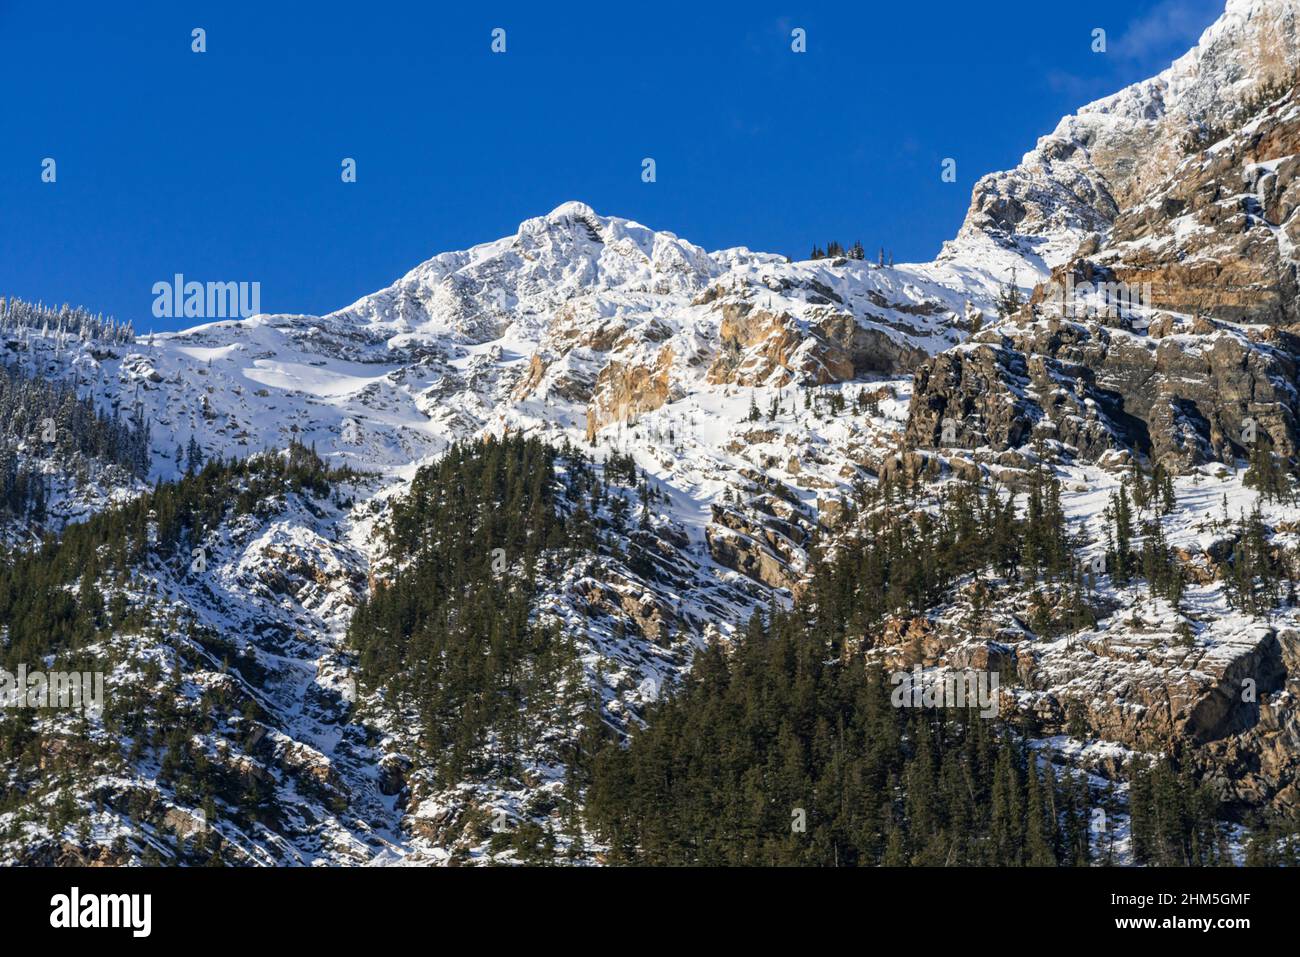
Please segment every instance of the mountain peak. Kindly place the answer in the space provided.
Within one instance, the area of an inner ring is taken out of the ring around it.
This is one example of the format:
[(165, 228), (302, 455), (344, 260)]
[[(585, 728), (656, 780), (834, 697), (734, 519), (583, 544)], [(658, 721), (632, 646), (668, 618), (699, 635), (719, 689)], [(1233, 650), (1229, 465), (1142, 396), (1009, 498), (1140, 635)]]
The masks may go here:
[(601, 219), (593, 208), (587, 204), (576, 200), (571, 200), (563, 203), (553, 209), (545, 218), (553, 222), (568, 219)]
[(1202, 33), (1196, 45), (1161, 72), (1086, 105), (1062, 119), (1013, 170), (990, 173), (976, 182), (968, 215), (956, 239), (946, 244), (941, 258), (982, 258), (1009, 254), (1024, 257), (1039, 268), (1062, 265), (1089, 236), (1106, 233), (1121, 212), (1145, 200), (1193, 149), (1211, 145), (1205, 138), (1238, 128), (1271, 90), (1280, 91), (1300, 73), (1300, 6), (1293, 0), (1230, 0), (1223, 14)]

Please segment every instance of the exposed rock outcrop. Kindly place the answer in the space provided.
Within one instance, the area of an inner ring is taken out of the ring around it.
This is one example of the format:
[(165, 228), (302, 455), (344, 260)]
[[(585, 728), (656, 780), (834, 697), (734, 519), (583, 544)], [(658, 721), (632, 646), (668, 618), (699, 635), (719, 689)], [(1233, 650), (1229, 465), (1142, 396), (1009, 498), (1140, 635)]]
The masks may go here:
[(1252, 442), (1266, 437), (1280, 455), (1294, 456), (1297, 443), (1296, 361), (1289, 335), (1279, 338), (1276, 345), (1255, 341), (1239, 329), (1225, 326), (1201, 335), (1169, 335), (1157, 338), (1096, 324), (1049, 319), (1018, 326), (1008, 324), (978, 335), (969, 344), (933, 358), (918, 369), (906, 438), (915, 447), (1001, 451), (1030, 445), (1036, 435), (1062, 443), (1084, 460), (1095, 461), (1117, 450), (1133, 450), (1177, 471), (1209, 461), (1231, 462), (1247, 456)]

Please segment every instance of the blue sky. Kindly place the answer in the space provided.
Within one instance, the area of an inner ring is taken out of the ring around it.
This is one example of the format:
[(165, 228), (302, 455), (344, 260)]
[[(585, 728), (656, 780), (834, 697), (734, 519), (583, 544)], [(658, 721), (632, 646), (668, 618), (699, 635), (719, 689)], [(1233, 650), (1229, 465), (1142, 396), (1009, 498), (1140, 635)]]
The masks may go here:
[[(184, 2), (60, 3), (0, 0), (0, 294), (83, 305), (134, 321), (139, 331), (185, 324), (151, 317), (152, 284), (182, 272), (187, 279), (260, 282), (263, 311), (325, 313), (383, 286), (432, 254), (512, 234), (519, 221), (572, 199), (676, 233), (710, 249), (739, 245), (801, 257), (831, 239), (891, 249), (897, 261), (929, 259), (960, 224), (979, 175), (1012, 166), (1065, 112), (1160, 70), (1190, 46), (1222, 9), (1222, 0), (1092, 0), (1086, 3), (709, 3), (528, 4)], [(357, 183), (340, 181), (342, 158), (357, 160)], [(194, 27), (207, 30), (207, 53), (190, 52)], [(507, 53), (491, 53), (491, 30), (505, 28)], [(957, 160), (957, 183), (940, 181), (943, 158)], [(1107, 53), (1091, 52), (1092, 29), (1107, 30)], [(807, 53), (791, 52), (791, 29), (806, 30)], [(657, 182), (641, 182), (644, 157), (656, 159)], [(45, 157), (57, 162), (57, 182), (40, 181)]]

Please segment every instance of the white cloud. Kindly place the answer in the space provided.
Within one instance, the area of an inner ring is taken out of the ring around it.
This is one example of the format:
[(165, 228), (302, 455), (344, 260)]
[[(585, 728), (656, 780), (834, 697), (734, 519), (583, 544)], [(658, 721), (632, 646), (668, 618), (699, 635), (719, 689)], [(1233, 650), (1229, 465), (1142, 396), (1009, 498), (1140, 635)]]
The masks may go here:
[[(1224, 9), (1224, 0), (1162, 0), (1128, 24), (1109, 47), (1114, 54), (1131, 61), (1143, 61), (1151, 59), (1170, 60), (1191, 48), (1204, 30), (1221, 15)], [(1167, 64), (1161, 62), (1150, 65), (1161, 67)]]

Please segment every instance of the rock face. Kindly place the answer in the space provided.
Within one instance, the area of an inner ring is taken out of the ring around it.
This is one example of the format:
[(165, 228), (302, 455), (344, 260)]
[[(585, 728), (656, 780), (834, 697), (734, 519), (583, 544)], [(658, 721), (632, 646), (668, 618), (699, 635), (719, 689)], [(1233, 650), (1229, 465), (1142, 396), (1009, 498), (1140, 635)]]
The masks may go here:
[(1081, 724), (1087, 737), (1118, 745), (1125, 754), (1178, 754), (1204, 777), (1232, 812), (1271, 806), (1289, 815), (1300, 808), (1300, 632), (1258, 621), (1246, 627), (1217, 620), (1204, 622), (1196, 639), (1179, 638), (1168, 606), (1116, 612), (1096, 629), (1054, 639), (1036, 635), (1024, 625), (1027, 609), (1022, 596), (999, 602), (977, 614), (961, 600), (942, 617), (891, 618), (875, 633), (846, 640), (844, 656), (863, 654), (892, 673), (929, 669), (930, 676), (979, 672), (998, 674), (998, 713), (1011, 716), (1034, 737), (1078, 735)]
[(1003, 450), (1023, 448), (1037, 436), (1057, 442), (1084, 461), (1098, 461), (1110, 452), (1135, 451), (1176, 472), (1210, 461), (1232, 462), (1248, 456), (1251, 443), (1266, 436), (1279, 454), (1295, 456), (1297, 437), (1294, 340), (1288, 334), (1276, 337), (1273, 344), (1252, 340), (1240, 327), (1207, 326), (1201, 331), (1155, 337), (1095, 323), (1042, 319), (1019, 325), (1007, 324), (977, 335), (966, 345), (928, 360), (918, 371), (905, 439), (916, 447)]
[(1091, 731), (1104, 739), (1147, 751), (1167, 751), (1181, 744), (1202, 745), (1225, 738), (1255, 724), (1258, 714), (1255, 700), (1243, 700), (1243, 682), (1249, 678), (1255, 692), (1266, 697), (1281, 690), (1286, 676), (1275, 631), (1264, 627), (1211, 656), (1200, 650), (1183, 648), (1159, 627), (1136, 628), (1118, 621), (1115, 627), (1087, 641), (1052, 647), (1037, 654), (1026, 697), (1044, 721), (1044, 732), (1063, 733), (1067, 701), (1078, 701)]
[(1288, 814), (1300, 808), (1297, 774), (1300, 769), (1300, 714), (1294, 705), (1299, 687), (1296, 632), (1260, 627), (1212, 653), (1181, 647), (1155, 625), (1143, 631), (1124, 626), (1084, 643), (1060, 643), (1037, 655), (1027, 688), (1016, 690), (1017, 703), (1037, 717), (1042, 733), (1065, 733), (1068, 709), (1075, 703), (1091, 734), (1136, 750), (1185, 753), (1230, 807), (1245, 808), (1270, 804)]
[[(934, 475), (955, 464), (992, 471), (1038, 446), (1068, 462), (1119, 465), (1135, 455), (1178, 474), (1212, 462), (1239, 463), (1260, 440), (1294, 464), (1298, 457), (1300, 285), (1296, 255), (1300, 200), (1300, 7), (1282, 0), (1234, 0), (1196, 48), (1159, 76), (1084, 108), (1039, 142), (1017, 169), (983, 178), (975, 187), (966, 223), (943, 257), (981, 255), (1034, 275), (1025, 300), (960, 345), (925, 360), (916, 371), (901, 455), (887, 461), (887, 471)], [(899, 667), (993, 668), (1017, 675), (1013, 706), (1039, 735), (1065, 734), (1071, 713), (1096, 737), (1138, 751), (1181, 754), (1235, 811), (1270, 805), (1288, 815), (1300, 807), (1300, 717), (1296, 710), (1300, 639), (1292, 625), (1201, 623), (1196, 641), (1179, 639), (1167, 610), (1154, 620), (1117, 610), (1098, 630), (1050, 641), (1027, 634), (1022, 611), (988, 614), (993, 630), (955, 627), (946, 618), (869, 639), (875, 653)], [(1231, 567), (1234, 540), (1198, 525), (1196, 538), (1174, 548), (1184, 579), (1212, 592)], [(1293, 554), (1290, 533), (1274, 539), (1279, 553)]]
[(782, 387), (794, 382), (817, 385), (841, 382), (876, 374), (892, 375), (911, 371), (928, 355), (924, 349), (910, 343), (909, 338), (892, 336), (879, 328), (869, 328), (859, 324), (854, 315), (827, 308), (811, 310), (808, 321), (802, 321), (787, 313), (774, 314), (749, 302), (719, 303), (721, 349), (708, 370), (708, 382), (753, 386), (770, 384)]
[(1294, 216), (1300, 194), (1296, 173), (1300, 165), (1300, 102), (1294, 88), (1261, 94), (1263, 104), (1238, 128), (1206, 150), (1190, 152), (1142, 203), (1125, 210), (1116, 219), (1105, 251), (1097, 259), (1122, 282), (1150, 284), (1156, 309), (1245, 323), (1288, 326), (1300, 321), (1293, 244), (1300, 235), (1300, 220)]
[[(1254, 808), (1270, 803), (1290, 816), (1300, 812), (1300, 717), (1295, 705), (1300, 689), (1300, 634), (1290, 628), (1279, 633), (1269, 650), (1271, 670), (1283, 672), (1280, 686), (1257, 696), (1255, 703), (1246, 702), (1245, 726), (1240, 734), (1220, 737), (1210, 742), (1195, 755), (1197, 765), (1225, 799), (1242, 808)], [(1231, 698), (1235, 702), (1242, 698), (1239, 688)]]
[(671, 392), (670, 378), (674, 357), (672, 347), (664, 346), (652, 365), (627, 363), (612, 360), (598, 375), (592, 400), (587, 409), (587, 434), (589, 442), (593, 440), (601, 427), (616, 422), (623, 422), (659, 408), (668, 400)]
[(1160, 74), (1086, 106), (1062, 120), (1052, 133), (1042, 138), (1014, 170), (986, 175), (974, 187), (970, 211), (956, 239), (946, 245), (941, 258), (963, 258), (976, 248), (995, 258), (999, 249), (1008, 254), (1006, 266), (1014, 265), (1013, 256), (1036, 259), (1049, 268), (1065, 263), (1092, 234), (1105, 232), (1122, 214), (1140, 206), (1169, 179), (1190, 151), (1212, 147), (1226, 130), (1238, 129), (1263, 97), (1293, 85), (1300, 63), (1300, 14), (1291, 0), (1229, 0), (1224, 15), (1203, 34), (1196, 47)]
[(750, 500), (749, 506), (759, 514), (745, 514), (736, 509), (715, 505), (706, 533), (710, 554), (718, 563), (774, 588), (794, 590), (803, 564), (803, 551), (811, 539), (805, 516), (794, 514), (789, 508), (783, 509), (785, 517), (778, 516), (773, 506), (780, 507), (780, 503), (769, 496), (759, 496)]
[(1245, 457), (1255, 437), (1265, 433), (1275, 451), (1292, 458), (1297, 446), (1296, 338), (1289, 329), (1300, 320), (1294, 237), (1299, 236), (1300, 98), (1295, 87), (1297, 62), (1296, 11), (1291, 3), (1240, 0), (1203, 38), (1197, 56), (1184, 57), (1163, 75), (1082, 110), (1045, 139), (1017, 170), (981, 181), (958, 244), (981, 240), (1040, 254), (1052, 268), (1018, 311), (957, 349), (930, 359), (919, 368), (906, 440), (920, 448), (1017, 449), (1038, 435), (1087, 462), (1127, 449), (1174, 470)]
[(754, 386), (772, 381), (779, 386), (788, 385), (798, 374), (817, 384), (842, 381), (853, 377), (853, 363), (846, 351), (810, 330), (805, 331), (793, 317), (787, 314), (775, 314), (743, 302), (722, 304), (720, 331), (722, 347), (708, 374), (709, 382)]

